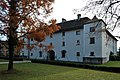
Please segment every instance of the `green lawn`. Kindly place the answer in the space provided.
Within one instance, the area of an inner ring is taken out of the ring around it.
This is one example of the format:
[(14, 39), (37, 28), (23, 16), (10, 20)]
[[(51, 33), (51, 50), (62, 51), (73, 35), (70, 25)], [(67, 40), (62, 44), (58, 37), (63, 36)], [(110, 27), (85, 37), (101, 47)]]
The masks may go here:
[(120, 61), (110, 61), (101, 65), (98, 66), (102, 66), (113, 67), (120, 67)]
[(29, 63), (26, 63), (22, 64), (14, 64), (14, 66), (17, 71), (18, 72), (10, 74), (6, 74), (4, 73), (3, 75), (2, 71), (7, 69), (7, 65), (0, 65), (0, 80), (120, 80), (120, 74), (118, 73), (113, 73), (107, 72), (97, 71), (85, 69), (76, 68), (70, 67), (58, 66), (45, 64)]

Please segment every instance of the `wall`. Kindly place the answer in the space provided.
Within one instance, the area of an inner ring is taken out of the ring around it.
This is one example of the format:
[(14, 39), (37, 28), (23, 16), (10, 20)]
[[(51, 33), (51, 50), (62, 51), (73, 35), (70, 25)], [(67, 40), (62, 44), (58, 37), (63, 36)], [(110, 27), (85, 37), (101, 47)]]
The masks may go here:
[[(84, 39), (83, 37), (84, 41), (84, 57), (91, 57), (90, 54), (90, 52), (94, 52), (95, 53), (95, 57), (102, 57), (101, 52), (102, 54), (101, 50), (102, 52), (102, 44), (101, 46), (102, 41), (101, 32), (98, 30), (100, 30), (100, 26), (97, 26), (98, 23), (94, 24), (96, 23), (88, 23), (90, 24), (85, 24), (84, 29)], [(90, 39), (91, 37), (95, 37), (95, 44), (90, 44)], [(90, 32), (90, 27), (96, 27), (95, 31), (96, 30), (95, 32)]]

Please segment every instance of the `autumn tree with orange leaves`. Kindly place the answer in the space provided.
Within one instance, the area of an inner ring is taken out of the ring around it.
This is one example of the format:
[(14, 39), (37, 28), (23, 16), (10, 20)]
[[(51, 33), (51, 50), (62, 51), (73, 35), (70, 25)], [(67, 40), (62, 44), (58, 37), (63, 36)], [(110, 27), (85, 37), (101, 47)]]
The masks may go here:
[(39, 16), (43, 16), (41, 17), (45, 18), (51, 14), (53, 8), (52, 6), (52, 2), (53, 4), (54, 0), (0, 0), (0, 34), (4, 34), (7, 38), (7, 40), (9, 48), (8, 47), (9, 53), (9, 59), (8, 70), (12, 70), (13, 68), (13, 61), (14, 51), (20, 50), (23, 46), (24, 45), (20, 45), (24, 42), (22, 39), (22, 37), (27, 36), (28, 39), (30, 39), (32, 38), (38, 42), (40, 42), (44, 40), (46, 36), (53, 34), (54, 32), (59, 30), (60, 28), (60, 27), (56, 25), (56, 20), (51, 20), (49, 25), (46, 23), (41, 19), (39, 19)]

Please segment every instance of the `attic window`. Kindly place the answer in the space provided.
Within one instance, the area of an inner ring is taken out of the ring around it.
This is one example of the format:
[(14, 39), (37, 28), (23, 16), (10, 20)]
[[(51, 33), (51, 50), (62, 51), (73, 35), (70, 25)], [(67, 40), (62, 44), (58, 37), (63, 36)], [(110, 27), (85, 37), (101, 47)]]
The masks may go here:
[(76, 30), (76, 35), (80, 35), (80, 30), (78, 30), (77, 32)]
[(90, 32), (94, 32), (95, 31), (95, 27), (90, 27)]

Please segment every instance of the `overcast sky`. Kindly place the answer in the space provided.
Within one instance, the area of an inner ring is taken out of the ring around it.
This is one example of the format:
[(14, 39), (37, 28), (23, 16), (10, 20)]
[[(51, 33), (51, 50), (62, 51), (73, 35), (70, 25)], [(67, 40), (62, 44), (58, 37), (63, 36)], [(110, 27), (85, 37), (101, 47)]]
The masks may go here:
[[(74, 14), (73, 10), (75, 9), (79, 9), (83, 7), (85, 5), (86, 1), (87, 0), (55, 0), (55, 3), (53, 5), (53, 9), (54, 7), (53, 12), (50, 18), (54, 18), (57, 19), (57, 22), (61, 22), (62, 20), (62, 18), (64, 18), (68, 21), (69, 20), (76, 19), (77, 18), (77, 14)], [(81, 14), (81, 17), (86, 17), (82, 15), (82, 13), (78, 13)]]
[[(57, 19), (57, 21), (58, 23), (62, 21), (62, 18), (64, 18), (68, 21), (69, 20), (76, 19), (77, 18), (77, 14), (74, 14), (73, 10), (76, 9), (81, 9), (87, 4), (85, 3), (89, 0), (55, 0), (55, 3), (53, 5), (53, 9), (54, 7), (53, 12), (49, 18), (47, 19), (53, 19), (51, 18)], [(78, 12), (78, 14), (81, 14), (81, 17), (89, 17), (90, 19), (93, 18), (94, 14), (83, 14), (82, 12)], [(115, 29), (114, 32), (111, 33), (115, 36), (120, 36), (120, 27), (119, 29)], [(120, 41), (118, 41), (118, 47), (120, 47)]]

